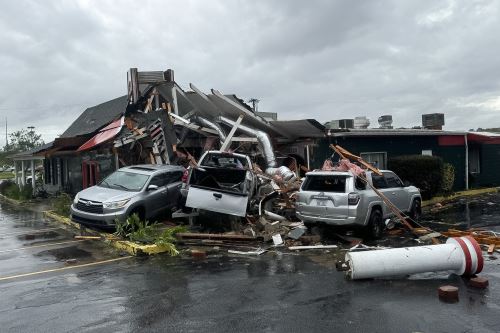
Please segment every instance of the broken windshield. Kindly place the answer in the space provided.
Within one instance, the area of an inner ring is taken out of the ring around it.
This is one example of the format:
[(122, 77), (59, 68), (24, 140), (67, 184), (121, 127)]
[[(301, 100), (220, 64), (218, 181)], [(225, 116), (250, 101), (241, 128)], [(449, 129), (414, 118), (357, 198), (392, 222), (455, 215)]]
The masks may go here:
[(230, 154), (207, 154), (202, 163), (203, 166), (213, 167), (232, 168), (243, 169), (247, 168), (247, 161), (245, 157), (241, 157)]
[(302, 188), (305, 191), (328, 192), (333, 192), (344, 193), (346, 186), (346, 176), (332, 175), (316, 175), (312, 176), (307, 176)]
[(148, 180), (149, 176), (141, 174), (122, 171), (116, 171), (99, 183), (100, 187), (114, 188), (129, 191), (140, 191)]

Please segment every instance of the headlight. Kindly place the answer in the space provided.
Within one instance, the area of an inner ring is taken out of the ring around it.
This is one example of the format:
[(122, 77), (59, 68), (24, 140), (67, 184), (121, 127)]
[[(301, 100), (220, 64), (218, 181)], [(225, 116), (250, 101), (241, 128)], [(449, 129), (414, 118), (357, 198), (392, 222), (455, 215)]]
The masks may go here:
[(77, 193), (73, 201), (74, 204), (76, 205), (78, 203), (79, 197), (79, 193)]
[(103, 204), (103, 208), (112, 209), (120, 208), (126, 205), (130, 200), (131, 199), (125, 199), (125, 200), (110, 202), (104, 202)]

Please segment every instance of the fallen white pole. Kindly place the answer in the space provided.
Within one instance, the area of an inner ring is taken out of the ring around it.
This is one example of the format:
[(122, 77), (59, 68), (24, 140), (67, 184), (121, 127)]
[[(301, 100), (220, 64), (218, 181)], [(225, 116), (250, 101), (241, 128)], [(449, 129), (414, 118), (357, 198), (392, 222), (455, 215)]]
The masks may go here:
[(445, 244), (369, 251), (347, 252), (345, 258), (345, 262), (347, 266), (346, 275), (351, 279), (359, 279), (389, 277), (407, 275), (427, 272), (448, 271), (456, 274), (469, 276), (481, 272), (483, 267), (483, 261), (482, 252), (477, 242), (471, 236), (461, 237), (449, 238)]

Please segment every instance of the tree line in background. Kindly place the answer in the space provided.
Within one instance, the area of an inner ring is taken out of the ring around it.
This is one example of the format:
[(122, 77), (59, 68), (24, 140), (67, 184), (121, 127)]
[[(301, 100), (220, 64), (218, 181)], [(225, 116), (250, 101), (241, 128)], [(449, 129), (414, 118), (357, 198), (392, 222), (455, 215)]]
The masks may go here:
[(7, 157), (20, 152), (31, 150), (45, 143), (42, 139), (42, 135), (37, 133), (33, 127), (29, 127), (28, 129), (22, 129), (9, 134), (9, 142), (5, 145), (0, 153), (0, 166), (7, 165), (11, 165), (12, 161)]

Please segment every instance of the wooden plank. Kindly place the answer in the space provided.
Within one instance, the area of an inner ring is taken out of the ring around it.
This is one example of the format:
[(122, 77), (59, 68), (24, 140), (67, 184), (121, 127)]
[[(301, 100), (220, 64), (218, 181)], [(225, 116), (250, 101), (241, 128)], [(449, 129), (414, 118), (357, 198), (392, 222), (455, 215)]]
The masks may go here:
[(222, 151), (226, 151), (229, 146), (236, 131), (238, 127), (243, 119), (244, 115), (242, 114), (241, 114), (236, 121), (230, 132), (227, 136), (226, 139), (222, 145), (220, 150)]
[(219, 234), (197, 233), (177, 233), (176, 236), (177, 238), (186, 239), (197, 239), (216, 240), (220, 240), (243, 241), (254, 241), (258, 239), (255, 237), (243, 235), (235, 235)]
[(360, 157), (349, 152), (338, 145), (335, 145), (331, 144), (330, 147), (332, 149), (342, 158), (346, 158), (355, 161), (359, 163), (369, 170), (377, 174), (378, 175), (382, 175), (382, 174), (379, 169), (366, 162)]
[(258, 142), (257, 138), (251, 137), (234, 137), (233, 136), (232, 141), (237, 142)]

